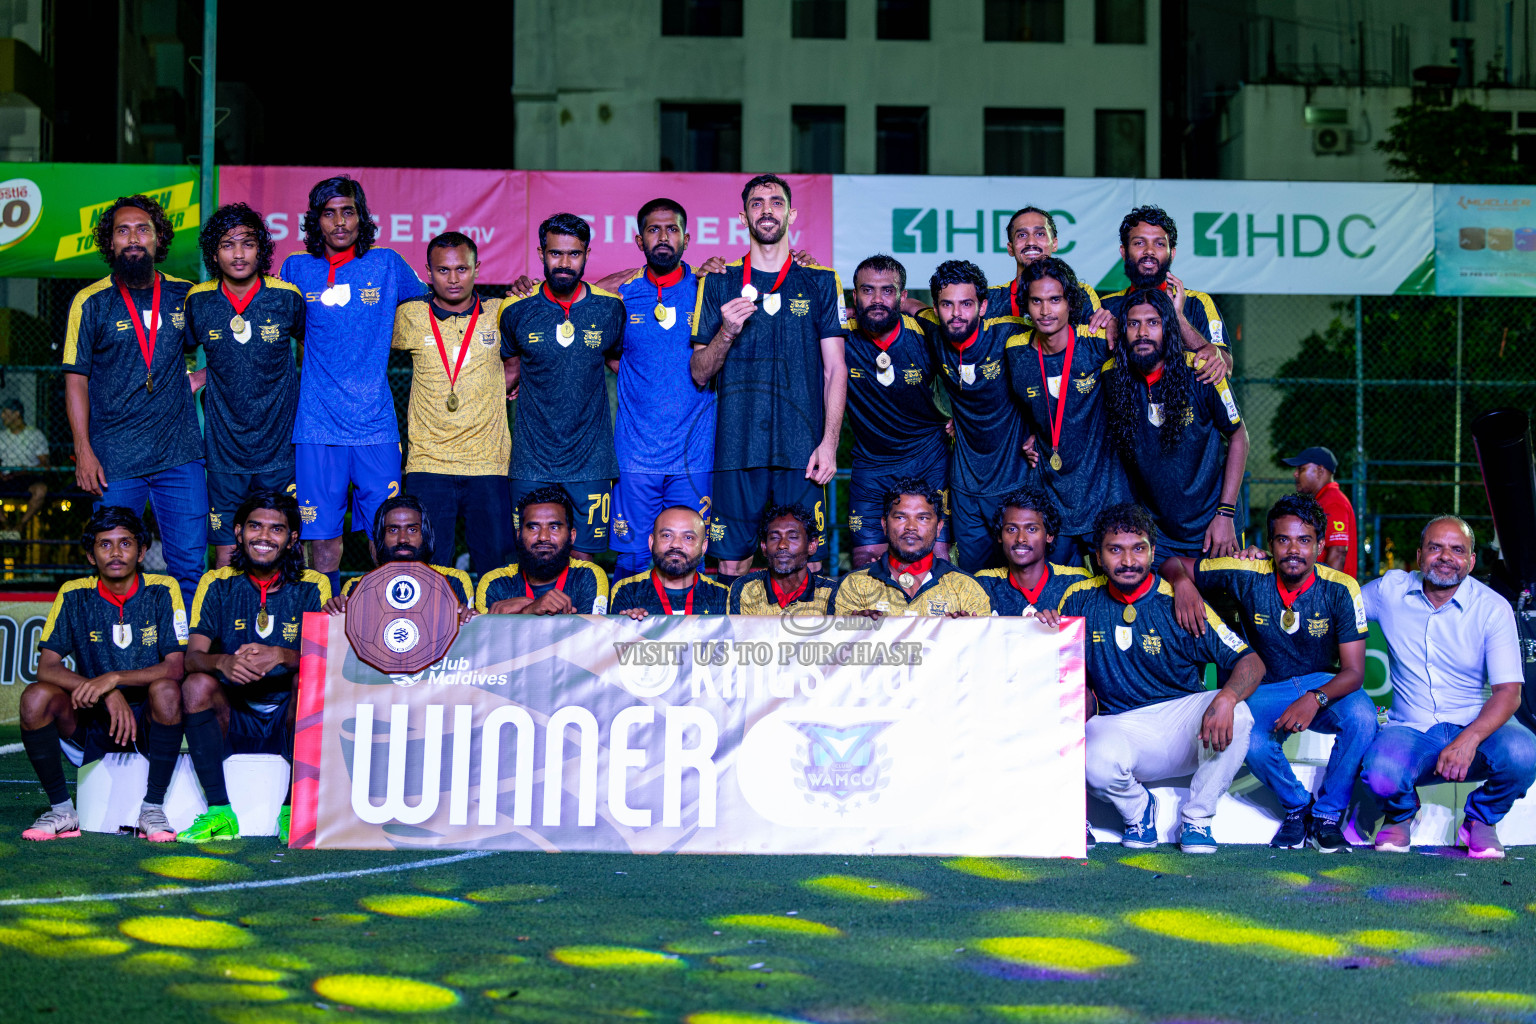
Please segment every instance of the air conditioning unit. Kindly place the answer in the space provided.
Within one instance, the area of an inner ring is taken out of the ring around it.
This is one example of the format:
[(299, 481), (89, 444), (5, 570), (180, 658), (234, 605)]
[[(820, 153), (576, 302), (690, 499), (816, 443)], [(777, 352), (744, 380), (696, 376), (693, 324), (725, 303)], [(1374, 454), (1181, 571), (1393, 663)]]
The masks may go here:
[(1341, 155), (1350, 152), (1352, 139), (1350, 130), (1346, 127), (1337, 125), (1325, 125), (1312, 128), (1313, 153), (1321, 155)]

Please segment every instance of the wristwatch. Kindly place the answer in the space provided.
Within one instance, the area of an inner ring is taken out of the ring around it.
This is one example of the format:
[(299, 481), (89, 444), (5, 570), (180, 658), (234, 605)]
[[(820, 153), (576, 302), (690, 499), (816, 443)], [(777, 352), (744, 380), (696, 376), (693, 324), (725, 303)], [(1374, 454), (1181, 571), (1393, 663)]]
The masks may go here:
[(1321, 710), (1328, 707), (1331, 701), (1328, 695), (1321, 689), (1313, 689), (1308, 692), (1314, 696)]

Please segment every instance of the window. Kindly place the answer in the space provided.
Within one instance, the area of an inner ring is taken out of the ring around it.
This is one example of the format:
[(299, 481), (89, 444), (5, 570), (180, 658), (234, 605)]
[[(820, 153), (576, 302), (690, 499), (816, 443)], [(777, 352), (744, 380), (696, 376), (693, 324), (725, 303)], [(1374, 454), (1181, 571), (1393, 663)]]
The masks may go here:
[(1145, 173), (1145, 112), (1140, 110), (1097, 110), (1096, 116), (1095, 175), (1102, 177), (1142, 177)]
[(1474, 50), (1474, 40), (1470, 38), (1453, 38), (1451, 42), (1452, 62), (1461, 71), (1456, 86), (1462, 88), (1472, 87), (1475, 81)]
[(791, 173), (822, 173), (839, 174), (844, 172), (845, 133), (845, 109), (841, 106), (798, 106), (792, 106), (792, 146)]
[(926, 40), (930, 39), (929, 22), (929, 0), (877, 0), (877, 40)]
[(1473, 0), (1451, 0), (1451, 21), (1463, 23), (1473, 21)]
[(1015, 42), (1064, 42), (1064, 0), (985, 0), (984, 37), (986, 41)]
[(1095, 0), (1095, 42), (1101, 44), (1140, 45), (1146, 43), (1146, 0)]
[(793, 0), (792, 13), (792, 35), (796, 38), (815, 38), (842, 39), (846, 37), (846, 0)]
[(660, 171), (706, 171), (739, 172), (741, 165), (741, 108), (739, 104), (680, 104), (662, 103), (660, 115)]
[(662, 36), (742, 36), (743, 0), (662, 0)]
[(1059, 109), (986, 108), (984, 114), (984, 173), (991, 175), (1007, 175), (1058, 176), (1064, 174), (1063, 111)]
[(928, 107), (896, 107), (878, 106), (876, 110), (876, 172), (894, 174), (928, 174)]

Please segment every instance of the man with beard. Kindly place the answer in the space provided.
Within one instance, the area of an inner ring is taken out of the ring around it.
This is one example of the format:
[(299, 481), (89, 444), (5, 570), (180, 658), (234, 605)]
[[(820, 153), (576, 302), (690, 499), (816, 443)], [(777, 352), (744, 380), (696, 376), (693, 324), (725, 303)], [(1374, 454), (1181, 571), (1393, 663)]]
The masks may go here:
[(1386, 819), (1375, 835), (1375, 850), (1408, 853), (1418, 802), (1416, 787), (1435, 781), (1485, 782), (1468, 795), (1458, 838), (1473, 858), (1502, 858), (1505, 854), (1495, 826), (1536, 779), (1536, 736), (1511, 717), (1520, 706), (1523, 682), (1522, 655), (1510, 602), (1470, 576), (1476, 560), (1472, 527), (1456, 516), (1441, 516), (1429, 521), (1422, 534), (1417, 571), (1392, 570), (1362, 587), (1367, 617), (1376, 621), (1388, 645), (1393, 702), (1385, 725), (1365, 756), (1362, 778), (1384, 805)]
[(825, 615), (831, 612), (838, 584), (827, 576), (809, 572), (807, 566), (816, 551), (814, 517), (804, 506), (773, 506), (765, 512), (759, 532), (759, 548), (769, 568), (752, 572), (736, 580), (730, 588), (729, 614), (766, 615), (797, 613)]
[[(236, 549), (231, 565), (204, 574), (194, 600), (182, 700), (188, 749), (208, 807), (176, 839), (193, 844), (239, 837), (240, 824), (229, 802), (222, 766), (231, 754), (278, 754), (292, 764), (296, 688), (303, 614), (320, 611), (331, 595), (327, 577), (305, 567), (300, 538), (302, 517), (295, 497), (269, 489), (250, 495), (233, 515)], [(279, 842), (288, 843), (291, 787), (277, 818)]]
[(1009, 339), (1027, 330), (1023, 319), (1009, 316), (984, 319), (987, 289), (985, 274), (974, 263), (950, 260), (938, 266), (929, 283), (936, 307), (920, 318), (943, 377), (953, 412), (954, 444), (950, 467), (950, 521), (952, 542), (958, 546), (958, 565), (969, 573), (998, 561), (991, 525), (993, 516), (1004, 495), (1030, 483), (1031, 471), (1022, 448), (1027, 435), (1022, 412), (1010, 393), (1006, 353)]
[[(1127, 502), (1104, 510), (1095, 522), (1099, 562), (1105, 573), (1067, 588), (1057, 613), (1041, 610), (1040, 621), (1053, 626), (1064, 616), (1083, 616), (1089, 641), (1085, 645), (1087, 684), (1097, 703), (1097, 713), (1085, 723), (1087, 788), (1091, 794), (1114, 805), (1125, 824), (1122, 846), (1149, 850), (1157, 845), (1157, 807), (1143, 782), (1192, 775), (1189, 799), (1183, 807), (1179, 847), (1185, 853), (1206, 854), (1217, 851), (1210, 828), (1219, 798), (1228, 789), (1246, 755), (1253, 718), (1245, 702), (1264, 676), (1265, 664), (1207, 606), (1203, 611), (1208, 630), (1196, 637), (1177, 622), (1172, 587), (1152, 572), (1157, 531), (1148, 510)], [(1231, 674), (1221, 690), (1207, 691), (1204, 684), (1204, 666), (1211, 661)]]
[(1237, 508), (1248, 448), (1248, 434), (1225, 377), (1210, 385), (1195, 375), (1195, 354), (1174, 349), (1170, 357), (1168, 335), (1175, 313), (1169, 297), (1159, 290), (1135, 292), (1119, 309), (1121, 342), (1114, 353), (1114, 368), (1105, 375), (1108, 432), (1129, 474), (1132, 490), (1155, 515), (1161, 536), (1155, 568), (1169, 555), (1224, 557), (1237, 553), (1242, 529)]
[(300, 385), (289, 339), (303, 341), (306, 305), (296, 286), (270, 275), (274, 247), (262, 216), (243, 202), (221, 206), (203, 227), (200, 238), (204, 265), (212, 279), (192, 287), (186, 301), (188, 344), (205, 346), (208, 366), (193, 377), (206, 376), (203, 398), (206, 429), (209, 530), (216, 553), (216, 567), (229, 566), (237, 548), (232, 525), (236, 511), (252, 493), (269, 490), (292, 492), (295, 486), (292, 432)]
[(690, 505), (668, 507), (658, 514), (652, 528), (650, 546), (654, 561), (650, 571), (622, 579), (614, 588), (610, 613), (626, 615), (637, 621), (649, 616), (668, 615), (723, 614), (727, 612), (729, 589), (697, 571), (709, 546), (703, 519)]
[(517, 392), (518, 404), (511, 460), (512, 493), (521, 494), (554, 484), (563, 485), (579, 505), (573, 556), (584, 561), (608, 547), (612, 483), (618, 472), (604, 367), (620, 357), (625, 329), (625, 307), (618, 296), (583, 282), (591, 231), (585, 220), (573, 214), (559, 212), (539, 225), (539, 236), (545, 283), (534, 297), (512, 299), (501, 305), (500, 326), (508, 392)]
[[(1268, 512), (1269, 560), (1220, 558), (1199, 560), (1171, 556), (1163, 562), (1162, 575), (1173, 585), (1176, 613), (1183, 628), (1198, 636), (1206, 631), (1203, 596), (1221, 592), (1240, 606), (1246, 636), (1267, 667), (1265, 680), (1247, 700), (1254, 720), (1246, 760), (1251, 772), (1277, 796), (1285, 816), (1270, 845), (1288, 849), (1308, 842), (1324, 854), (1350, 849), (1341, 827), (1363, 756), (1378, 731), (1375, 706), (1361, 689), (1366, 653), (1366, 609), (1355, 581), (1344, 573), (1316, 563), (1326, 521), (1322, 508), (1308, 495), (1298, 494), (1281, 498)], [(1296, 777), (1281, 747), (1286, 738), (1307, 729), (1336, 736), (1315, 802)]]
[(1049, 559), (1062, 565), (1082, 563), (1095, 548), (1091, 526), (1099, 511), (1128, 497), (1129, 489), (1121, 462), (1108, 440), (1101, 375), (1113, 355), (1103, 334), (1081, 324), (1087, 311), (1077, 298), (1080, 288), (1071, 267), (1051, 256), (1031, 263), (1023, 272), (1026, 304), (1035, 329), (1029, 334), (1010, 337), (1007, 350), (1010, 383), (1014, 395), (1024, 408), (1032, 439), (1024, 445), (1026, 455), (1062, 518)]
[(321, 180), (310, 191), (303, 223), (305, 251), (288, 256), (281, 266), (280, 277), (298, 287), (306, 302), (306, 330), (298, 406), (294, 426), (296, 492), (310, 545), (312, 565), (336, 587), (350, 486), (352, 530), (360, 531), (373, 521), (380, 502), (400, 491), (400, 437), (387, 368), (397, 304), (424, 294), (423, 284), (398, 253), (374, 244), (378, 232), (360, 183), (345, 175)]
[(474, 287), (480, 267), (476, 242), (460, 232), (445, 232), (427, 243), (430, 295), (400, 304), (396, 313), (392, 348), (410, 353), (413, 366), (407, 416), (409, 445), (405, 469), (406, 490), (419, 498), (442, 536), (444, 550), (456, 551), (458, 518), (463, 515), (471, 565), (480, 574), (505, 563), (513, 543), (511, 501), (507, 476), (510, 447), (506, 398), (507, 360), (501, 359), (498, 318), (503, 299), (478, 297)]
[(1357, 579), (1357, 560), (1355, 547), (1356, 517), (1353, 505), (1334, 479), (1338, 464), (1334, 454), (1327, 447), (1308, 447), (1293, 457), (1280, 460), (1283, 465), (1292, 466), (1298, 492), (1312, 496), (1322, 508), (1327, 518), (1321, 561)]
[[(434, 536), (432, 524), (421, 502), (413, 496), (407, 495), (386, 499), (380, 506), (375, 516), (369, 544), (370, 555), (377, 567), (393, 562), (422, 562), (446, 578), (460, 605), (460, 622), (466, 622), (477, 613), (471, 599), (474, 591), (467, 573), (456, 568), (433, 564)], [(348, 597), (360, 576), (348, 580), (340, 593), (325, 603), (323, 610), (332, 615), (344, 613)]]
[(837, 615), (864, 615), (869, 617), (935, 615), (958, 617), (990, 615), (991, 607), (985, 590), (975, 579), (934, 554), (941, 502), (937, 491), (920, 478), (908, 477), (897, 480), (885, 497), (882, 509), (882, 526), (889, 546), (885, 556), (840, 580), (833, 606)]
[(1124, 272), (1130, 283), (1128, 287), (1102, 297), (1103, 306), (1112, 316), (1120, 317), (1127, 301), (1134, 293), (1154, 288), (1168, 295), (1177, 318), (1169, 326), (1176, 326), (1179, 343), (1195, 355), (1197, 371), (1206, 382), (1213, 384), (1230, 370), (1233, 361), (1226, 345), (1223, 323), (1212, 299), (1205, 293), (1186, 289), (1181, 281), (1170, 273), (1177, 242), (1177, 227), (1173, 219), (1159, 207), (1147, 205), (1135, 208), (1123, 219), (1119, 229)]
[(699, 388), (713, 383), (719, 395), (716, 432), (711, 537), (722, 578), (739, 576), (751, 570), (755, 535), (763, 509), (770, 504), (801, 504), (813, 511), (819, 543), (825, 543), (825, 485), (833, 478), (847, 391), (844, 337), (848, 326), (838, 274), (830, 268), (798, 265), (791, 257), (788, 229), (796, 218), (787, 181), (769, 173), (752, 178), (744, 187), (741, 219), (752, 237), (744, 260), (700, 279), (690, 373)]
[(572, 559), (574, 506), (563, 487), (549, 486), (527, 493), (517, 502), (519, 561), (480, 576), (476, 592), (476, 607), (479, 613), (552, 615), (556, 614), (607, 614), (610, 582), (602, 568), (590, 562)]
[(935, 405), (934, 355), (919, 321), (900, 312), (907, 295), (905, 267), (890, 256), (881, 254), (866, 258), (854, 272), (855, 323), (846, 347), (848, 370), (847, 409), (853, 437), (849, 524), (854, 536), (852, 568), (859, 569), (883, 556), (887, 548), (879, 514), (886, 493), (900, 477), (917, 476), (939, 492), (943, 506), (935, 551), (939, 558), (948, 558), (947, 501), (949, 483), (946, 417)]
[(617, 368), (618, 400), (613, 434), (619, 477), (613, 493), (612, 549), (618, 553), (615, 574), (621, 578), (645, 571), (649, 562), (648, 530), (660, 508), (688, 504), (707, 517), (710, 513), (717, 398), (713, 389), (695, 384), (690, 373), (692, 324), (699, 279), (683, 257), (690, 240), (684, 208), (672, 199), (656, 198), (639, 208), (636, 242), (646, 261), (618, 290), (628, 314), (623, 353)]
[(71, 304), (63, 352), (66, 410), (73, 437), (78, 487), (96, 497), (94, 509), (118, 505), (140, 515), (149, 501), (159, 525), (167, 571), (190, 593), (204, 570), (207, 540), (207, 500), (202, 439), (184, 361), (185, 324), (184, 303), (191, 283), (156, 272), (155, 265), (166, 258), (174, 230), (160, 204), (145, 195), (119, 198), (103, 212), (94, 229), (97, 247), (113, 273), (79, 291)]
[[(986, 317), (1012, 316), (1030, 320), (1026, 275), (1029, 267), (1039, 261), (1054, 257), (1058, 243), (1056, 222), (1049, 212), (1034, 206), (1027, 206), (1015, 212), (1009, 222), (1007, 232), (1009, 254), (1017, 261), (1016, 277), (1009, 283), (993, 285), (988, 289)], [(1113, 314), (1102, 309), (1099, 296), (1088, 282), (1076, 282), (1074, 308), (1079, 310), (1079, 321), (1095, 332), (1106, 332), (1113, 323)]]
[(183, 739), (180, 687), (188, 626), (177, 582), (172, 577), (140, 573), (140, 559), (148, 541), (138, 515), (117, 505), (95, 509), (83, 532), (82, 547), (96, 574), (61, 586), (39, 637), (37, 678), (20, 694), (21, 741), (51, 806), (22, 836), (37, 842), (80, 835), (79, 817), (69, 796), (60, 754), (80, 768), (111, 752), (141, 752), (149, 761), (148, 781), (135, 832), (155, 843), (175, 840), (163, 806)]
[(1067, 588), (1091, 575), (1081, 566), (1051, 564), (1048, 558), (1060, 527), (1057, 510), (1044, 490), (1034, 486), (1005, 495), (995, 514), (993, 530), (1008, 565), (977, 572), (976, 579), (987, 592), (993, 615), (1034, 616), (1040, 609), (1056, 609)]

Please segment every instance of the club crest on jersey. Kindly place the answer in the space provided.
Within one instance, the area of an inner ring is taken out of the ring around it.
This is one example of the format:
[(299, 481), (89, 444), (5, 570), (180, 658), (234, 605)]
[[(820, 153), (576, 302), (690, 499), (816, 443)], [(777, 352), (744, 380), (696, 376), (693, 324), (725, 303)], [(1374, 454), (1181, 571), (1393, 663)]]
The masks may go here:
[(482, 346), (489, 348), (497, 345), (497, 339), (496, 332), (492, 331), (489, 332), (483, 331), (479, 333), (479, 339)]
[(1320, 638), (1326, 635), (1329, 630), (1329, 620), (1324, 617), (1316, 617), (1307, 619), (1307, 628), (1309, 635), (1315, 638)]
[(803, 317), (808, 315), (810, 311), (810, 300), (803, 298), (796, 298), (791, 300), (789, 305), (791, 313), (797, 316)]
[(180, 310), (172, 311), (170, 319), (171, 323), (174, 328), (179, 330), (184, 328), (185, 324), (185, 317), (184, 312)]
[(630, 531), (629, 525), (626, 519), (621, 516), (615, 518), (612, 525), (613, 537), (620, 539), (628, 538)]
[(1128, 651), (1132, 645), (1133, 637), (1133, 629), (1128, 625), (1115, 626), (1115, 642), (1117, 647), (1123, 651)]
[(931, 600), (927, 602), (929, 615), (940, 615), (947, 614), (950, 604), (946, 601), (939, 601)]
[(726, 524), (722, 522), (711, 522), (709, 529), (710, 538), (712, 542), (718, 542), (724, 539), (726, 532)]
[(863, 529), (864, 521), (862, 514), (855, 511), (850, 513), (847, 522), (850, 531), (857, 532)]
[(260, 339), (264, 342), (275, 343), (281, 339), (281, 330), (277, 325), (265, 324), (258, 327)]
[(921, 386), (924, 384), (922, 369), (910, 368), (903, 371), (903, 377), (905, 384), (912, 386)]
[(312, 505), (305, 504), (300, 506), (301, 521), (307, 524), (311, 524), (317, 521), (317, 508)]
[(981, 365), (981, 371), (986, 380), (994, 380), (1001, 376), (1002, 370), (1002, 364), (1001, 360), (994, 360)]
[(296, 620), (283, 624), (282, 639), (286, 642), (292, 642), (297, 640), (299, 635), (299, 624)]
[(210, 511), (209, 516), (209, 529), (216, 532), (220, 530), (222, 526), (222, 515), (215, 511)]
[(586, 346), (590, 348), (597, 349), (602, 345), (603, 339), (603, 332), (600, 330), (589, 330), (583, 331), (583, 341)]
[(140, 641), (143, 646), (150, 647), (155, 646), (158, 641), (158, 628), (154, 625), (146, 625), (140, 632)]
[(1092, 376), (1085, 376), (1074, 379), (1073, 385), (1077, 393), (1081, 395), (1090, 394), (1096, 385), (1096, 378)]
[(884, 721), (862, 723), (841, 727), (818, 723), (792, 723), (807, 740), (789, 764), (796, 773), (795, 786), (805, 791), (806, 802), (815, 802), (818, 796), (830, 797), (840, 802), (864, 795), (856, 804), (879, 800), (879, 791), (889, 785), (889, 778), (885, 776), (892, 764), (887, 745), (875, 743), (876, 736), (895, 723)]
[(1149, 655), (1159, 655), (1162, 653), (1163, 643), (1160, 637), (1150, 633), (1145, 635), (1141, 639), (1142, 650)]
[(366, 287), (359, 290), (359, 296), (362, 302), (367, 305), (375, 305), (380, 301), (381, 295), (381, 288), (373, 287)]

